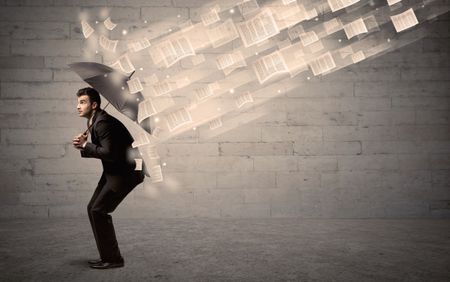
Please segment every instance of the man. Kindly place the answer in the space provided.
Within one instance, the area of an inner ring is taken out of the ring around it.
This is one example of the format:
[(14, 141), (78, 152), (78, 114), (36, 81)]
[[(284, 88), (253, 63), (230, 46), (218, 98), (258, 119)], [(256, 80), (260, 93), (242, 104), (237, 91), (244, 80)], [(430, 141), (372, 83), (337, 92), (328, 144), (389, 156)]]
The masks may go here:
[(87, 134), (80, 134), (73, 138), (73, 146), (81, 151), (81, 156), (87, 158), (97, 158), (101, 160), (103, 168), (103, 172), (97, 187), (87, 207), (88, 215), (101, 259), (89, 261), (90, 267), (97, 269), (105, 269), (125, 266), (116, 239), (112, 218), (110, 215), (131, 190), (143, 181), (144, 177), (142, 171), (135, 171), (135, 162), (129, 155), (133, 139), (129, 132), (121, 122), (104, 111), (100, 109), (101, 100), (98, 92), (92, 88), (84, 88), (77, 91), (78, 103), (77, 108), (80, 117), (88, 118), (88, 127), (92, 143), (87, 141)]

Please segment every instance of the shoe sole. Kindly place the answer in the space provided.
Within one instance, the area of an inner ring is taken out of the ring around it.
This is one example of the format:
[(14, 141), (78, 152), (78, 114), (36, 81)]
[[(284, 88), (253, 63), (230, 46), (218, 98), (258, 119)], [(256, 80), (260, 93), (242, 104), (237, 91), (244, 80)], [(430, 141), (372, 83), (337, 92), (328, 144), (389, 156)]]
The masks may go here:
[(114, 265), (106, 267), (99, 267), (96, 265), (91, 265), (89, 266), (93, 269), (103, 269), (101, 270), (106, 269), (117, 268), (124, 267), (124, 264), (120, 265)]

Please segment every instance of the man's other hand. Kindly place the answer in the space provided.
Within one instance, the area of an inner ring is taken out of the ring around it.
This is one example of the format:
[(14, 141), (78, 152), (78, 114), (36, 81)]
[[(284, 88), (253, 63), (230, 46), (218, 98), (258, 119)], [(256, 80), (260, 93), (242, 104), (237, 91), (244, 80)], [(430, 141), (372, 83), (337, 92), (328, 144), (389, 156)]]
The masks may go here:
[(84, 144), (87, 140), (87, 135), (80, 133), (80, 134), (74, 137), (72, 141), (73, 141), (73, 146), (77, 149), (82, 149)]

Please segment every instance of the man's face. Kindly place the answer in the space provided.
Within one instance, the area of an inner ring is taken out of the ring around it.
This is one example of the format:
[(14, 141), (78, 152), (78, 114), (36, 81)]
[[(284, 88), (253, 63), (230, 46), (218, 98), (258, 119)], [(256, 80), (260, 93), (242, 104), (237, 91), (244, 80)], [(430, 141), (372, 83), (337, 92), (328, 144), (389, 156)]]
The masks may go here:
[(90, 118), (91, 117), (93, 112), (96, 107), (96, 103), (91, 103), (90, 100), (89, 96), (85, 95), (81, 95), (78, 99), (77, 109), (79, 113), (79, 116), (82, 117)]

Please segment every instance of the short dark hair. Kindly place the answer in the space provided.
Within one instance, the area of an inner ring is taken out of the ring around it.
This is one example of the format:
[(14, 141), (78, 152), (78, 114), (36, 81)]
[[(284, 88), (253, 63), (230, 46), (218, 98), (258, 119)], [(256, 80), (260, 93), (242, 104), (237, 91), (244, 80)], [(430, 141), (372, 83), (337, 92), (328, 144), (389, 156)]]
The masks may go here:
[(91, 103), (96, 102), (97, 104), (97, 108), (100, 109), (101, 101), (100, 95), (99, 95), (98, 91), (93, 88), (89, 87), (84, 88), (80, 89), (79, 89), (76, 95), (79, 97), (83, 95), (87, 95), (89, 98)]

